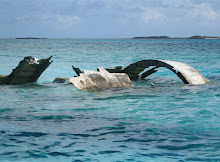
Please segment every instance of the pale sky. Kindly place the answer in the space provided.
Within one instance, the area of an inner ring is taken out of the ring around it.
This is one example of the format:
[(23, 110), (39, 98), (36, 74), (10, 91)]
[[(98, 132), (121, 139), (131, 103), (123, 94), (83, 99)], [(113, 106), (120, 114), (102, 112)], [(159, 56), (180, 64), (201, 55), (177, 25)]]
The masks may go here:
[(58, 38), (129, 38), (137, 36), (161, 36), (159, 35), (174, 37), (186, 37), (194, 35), (213, 36), (220, 36), (220, 0), (0, 0), (0, 38), (31, 37)]

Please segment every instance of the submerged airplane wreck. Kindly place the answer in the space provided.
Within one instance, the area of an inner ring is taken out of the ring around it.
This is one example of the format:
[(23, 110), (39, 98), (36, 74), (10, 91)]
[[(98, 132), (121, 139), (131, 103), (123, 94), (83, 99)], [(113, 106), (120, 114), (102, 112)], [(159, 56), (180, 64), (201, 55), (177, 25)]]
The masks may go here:
[[(199, 71), (188, 65), (183, 63), (174, 61), (154, 60), (144, 60), (131, 64), (125, 68), (123, 68), (120, 66), (112, 68), (102, 69), (104, 68), (99, 68), (98, 71), (100, 72), (84, 70), (84, 73), (78, 68), (73, 67), (73, 70), (77, 73), (78, 77), (76, 77), (68, 79), (69, 82), (75, 85), (78, 89), (85, 90), (99, 90), (104, 88), (119, 87), (133, 87), (133, 82), (132, 84), (131, 80), (143, 79), (154, 73), (158, 71), (157, 69), (161, 67), (164, 67), (170, 70), (176, 74), (183, 82), (183, 83), (188, 84), (196, 85), (208, 83), (209, 81), (207, 78), (203, 77), (201, 73)], [(148, 68), (149, 68), (152, 67), (151, 69), (144, 72), (143, 71)]]
[(51, 55), (49, 58), (45, 59), (38, 60), (38, 59), (31, 56), (27, 56), (21, 61), (20, 61), (18, 66), (14, 69), (10, 75), (0, 75), (0, 84), (7, 84), (12, 85), (28, 83), (32, 82), (36, 82), (40, 76), (44, 71), (44, 70), (53, 62), (49, 60), (53, 57)]
[[(208, 83), (209, 81), (207, 78), (203, 77), (201, 73), (192, 67), (186, 64), (179, 62), (174, 61), (156, 60), (148, 60), (144, 60), (136, 62), (131, 64), (125, 68), (123, 68), (120, 66), (113, 68), (109, 68), (105, 69), (100, 67), (97, 71), (84, 70), (83, 72), (78, 68), (73, 67), (73, 71), (74, 70), (78, 76), (71, 78), (56, 78), (53, 82), (61, 83), (67, 81), (71, 84), (74, 84), (78, 89), (91, 91), (105, 89), (105, 88), (122, 87), (134, 87), (134, 86), (131, 80), (143, 79), (156, 72), (158, 68), (164, 67), (170, 70), (176, 74), (185, 84), (189, 84), (196, 85)], [(27, 56), (21, 61), (18, 66), (14, 69), (10, 75), (0, 75), (0, 84), (9, 84), (11, 85), (28, 83), (32, 82), (36, 82), (40, 76), (44, 71), (44, 70), (53, 62), (49, 60), (53, 57), (51, 56), (48, 58), (39, 60), (31, 56)], [(144, 70), (150, 68), (150, 69), (146, 71)]]

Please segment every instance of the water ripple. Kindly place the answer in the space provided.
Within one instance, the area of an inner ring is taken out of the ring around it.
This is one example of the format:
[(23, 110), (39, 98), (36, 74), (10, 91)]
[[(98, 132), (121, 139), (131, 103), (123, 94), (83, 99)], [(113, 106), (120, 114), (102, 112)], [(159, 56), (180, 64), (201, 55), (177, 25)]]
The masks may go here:
[[(10, 74), (12, 70), (25, 55), (34, 55), (39, 58), (46, 58), (52, 54), (54, 62), (45, 71), (36, 83), (20, 85), (0, 85), (0, 161), (87, 161), (144, 161), (220, 161), (220, 92), (219, 62), (220, 40), (180, 40), (176, 39), (160, 40), (102, 39), (60, 39), (28, 40), (0, 39), (0, 50), (1, 56), (0, 65), (4, 65), (0, 70), (0, 74)], [(74, 73), (71, 67), (73, 65), (82, 69), (95, 69), (99, 66), (104, 67), (116, 66), (120, 65), (124, 67), (134, 62), (143, 59), (160, 59), (184, 62), (201, 71), (203, 75), (210, 80), (209, 84), (196, 86), (184, 85), (178, 77), (167, 69), (159, 68), (158, 72), (143, 80), (133, 81), (135, 88), (116, 88), (95, 92), (80, 91), (72, 85), (65, 84), (55, 84), (51, 81), (57, 77), (73, 77)], [(156, 86), (151, 86), (152, 81)]]
[(169, 150), (187, 150), (185, 149), (189, 150), (188, 149), (198, 148), (207, 147), (207, 145), (205, 144), (186, 144), (188, 145), (180, 146), (173, 146), (169, 145), (163, 146), (157, 146), (157, 148)]
[(16, 137), (16, 136), (19, 137), (37, 137), (46, 136), (47, 134), (46, 133), (36, 132), (19, 132), (19, 133), (11, 135), (9, 136)]

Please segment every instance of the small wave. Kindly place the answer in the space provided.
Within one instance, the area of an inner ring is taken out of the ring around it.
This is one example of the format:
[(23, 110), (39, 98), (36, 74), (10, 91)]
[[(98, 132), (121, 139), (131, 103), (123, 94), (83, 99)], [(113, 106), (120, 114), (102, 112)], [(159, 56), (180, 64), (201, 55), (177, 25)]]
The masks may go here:
[(35, 117), (36, 120), (57, 120), (72, 119), (76, 119), (72, 116), (60, 115), (53, 115), (51, 116), (43, 116)]
[(74, 142), (67, 145), (68, 146), (63, 146), (63, 148), (68, 148), (73, 146), (78, 143), (76, 142)]
[(9, 136), (14, 136), (19, 137), (17, 136), (24, 137), (31, 137), (29, 136), (35, 137), (39, 137), (48, 135), (46, 133), (36, 132), (19, 132), (19, 133), (12, 135)]
[(99, 136), (107, 135), (112, 134), (123, 134), (127, 132), (123, 130), (118, 130), (120, 131), (112, 131), (104, 133), (100, 133)]
[(117, 100), (132, 99), (137, 99), (135, 100), (139, 99), (144, 98), (149, 98), (158, 97), (155, 95), (121, 95), (119, 96), (111, 96), (103, 98), (94, 98), (94, 100), (104, 100), (102, 101), (109, 100)]
[(99, 154), (110, 154), (117, 153), (121, 153), (121, 151), (109, 150), (105, 150), (107, 151), (100, 151)]
[(12, 155), (16, 153), (15, 151), (8, 151), (10, 152), (1, 153), (0, 155), (3, 156), (8, 155)]
[(44, 147), (43, 149), (47, 149), (58, 146), (62, 143), (57, 141), (52, 144)]
[(83, 150), (76, 150), (73, 152), (78, 153), (83, 153), (87, 151)]
[(74, 134), (64, 133), (60, 133), (56, 135), (59, 136), (66, 136), (71, 137), (69, 136), (82, 137), (96, 137), (96, 135), (86, 134)]
[(195, 148), (199, 148), (206, 147), (206, 145), (204, 144), (187, 144), (189, 145), (179, 146), (173, 146), (169, 145), (163, 146), (157, 146), (157, 148), (169, 150), (186, 150)]
[(3, 108), (5, 109), (0, 109), (0, 114), (9, 112), (14, 111), (15, 111), (15, 109), (9, 108)]
[(154, 141), (161, 141), (159, 142), (164, 141), (168, 140), (166, 139), (143, 139), (131, 138), (127, 138), (129, 139), (118, 141), (112, 141), (115, 142), (135, 142), (146, 143)]
[(48, 156), (44, 155), (46, 154), (42, 152), (37, 150), (32, 150), (30, 151), (26, 151), (26, 155), (27, 154), (29, 155), (23, 158), (48, 158)]
[(206, 161), (215, 162), (219, 162), (220, 160), (220, 158), (215, 158), (217, 159), (213, 158), (188, 158), (184, 160), (189, 161)]
[(173, 157), (183, 156), (178, 154), (172, 153), (148, 153), (150, 154), (139, 153), (139, 155), (153, 158), (164, 156)]
[(54, 157), (59, 156), (71, 157), (73, 155), (71, 153), (61, 152), (48, 152), (50, 153), (46, 153), (51, 156), (56, 156)]

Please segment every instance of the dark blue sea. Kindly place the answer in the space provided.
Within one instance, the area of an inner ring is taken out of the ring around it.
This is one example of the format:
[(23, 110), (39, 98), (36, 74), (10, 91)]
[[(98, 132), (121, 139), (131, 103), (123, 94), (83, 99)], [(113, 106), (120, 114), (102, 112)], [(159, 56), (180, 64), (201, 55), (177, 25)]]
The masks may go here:
[[(41, 76), (37, 82), (21, 85), (0, 85), (0, 161), (41, 161), (100, 162), (114, 162), (135, 161), (139, 162), (154, 161), (180, 162), (189, 161), (220, 161), (220, 40), (205, 40), (172, 39), (156, 40), (112, 39), (40, 39), (32, 40), (0, 39), (0, 75), (9, 75), (12, 71), (25, 56), (33, 56), (39, 59), (46, 58), (52, 55), (53, 62)], [(77, 74), (72, 70), (72, 65), (83, 70), (96, 70), (98, 66), (105, 68), (119, 66), (125, 67), (132, 63), (144, 59), (154, 59), (178, 61), (188, 64), (201, 72), (203, 76), (209, 79), (210, 83), (203, 85), (186, 85), (173, 73), (167, 69), (162, 68), (156, 73), (143, 80), (134, 81), (135, 88), (122, 88), (106, 89), (102, 91), (91, 92), (78, 90), (74, 85), (51, 82), (57, 77), (70, 78)], [(152, 81), (156, 86), (151, 86)]]

